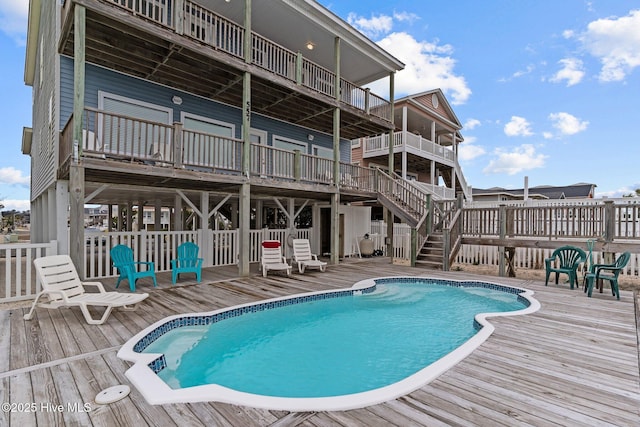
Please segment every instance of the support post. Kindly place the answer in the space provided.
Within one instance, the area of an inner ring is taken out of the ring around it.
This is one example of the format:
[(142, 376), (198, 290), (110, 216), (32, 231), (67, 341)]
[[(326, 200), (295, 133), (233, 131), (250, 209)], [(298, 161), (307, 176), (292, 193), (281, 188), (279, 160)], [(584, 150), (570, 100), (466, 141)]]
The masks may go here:
[[(506, 209), (506, 205), (500, 205), (498, 209), (499, 236), (500, 241), (504, 241), (506, 237), (507, 232)], [(505, 247), (502, 243), (498, 248), (499, 275), (501, 277), (505, 277)]]
[(417, 235), (418, 237), (418, 230), (415, 228), (411, 228), (411, 235), (410, 248), (411, 252), (410, 255), (410, 262), (412, 267), (415, 267), (417, 258), (418, 248), (417, 246), (418, 242)]
[[(606, 200), (604, 210), (604, 248), (608, 248), (609, 244), (613, 242), (615, 234), (615, 224), (616, 220), (615, 215), (615, 208), (613, 200)], [(603, 251), (603, 262), (609, 264), (615, 262), (615, 253), (611, 252), (607, 250), (608, 251)]]
[(70, 236), (69, 243), (69, 254), (76, 268), (79, 275), (83, 280), (85, 277), (85, 255), (84, 232), (84, 200), (85, 196), (84, 185), (85, 175), (83, 167), (76, 163), (71, 163), (69, 172), (70, 178), (70, 191), (69, 232)]
[(339, 263), (339, 256), (340, 250), (339, 245), (340, 241), (339, 240), (340, 226), (339, 222), (340, 218), (339, 211), (340, 196), (337, 192), (331, 195), (331, 237), (330, 242), (331, 246), (330, 263), (336, 265)]
[(74, 12), (74, 77), (73, 112), (74, 116), (73, 125), (73, 146), (77, 148), (77, 156), (74, 155), (69, 171), (70, 181), (70, 209), (69, 213), (70, 229), (69, 254), (81, 278), (85, 278), (84, 211), (84, 203), (85, 193), (84, 189), (85, 177), (84, 168), (77, 162), (82, 153), (82, 136), (85, 88), (85, 45), (86, 23), (86, 10), (83, 6), (75, 5)]
[(174, 198), (174, 208), (173, 229), (176, 231), (182, 231), (184, 226), (182, 211), (182, 198), (177, 193)]
[[(68, 181), (57, 181), (56, 186), (55, 204), (56, 214), (56, 237), (53, 238), (57, 241), (58, 249), (58, 254), (64, 254), (70, 246), (69, 237), (69, 233), (67, 233), (67, 220), (70, 192)], [(43, 216), (44, 212), (38, 212)]]
[(249, 276), (250, 272), (250, 213), (251, 209), (250, 202), (250, 184), (246, 182), (240, 186), (239, 199), (239, 222), (238, 235), (239, 243), (238, 266), (238, 271), (239, 275), (244, 277)]

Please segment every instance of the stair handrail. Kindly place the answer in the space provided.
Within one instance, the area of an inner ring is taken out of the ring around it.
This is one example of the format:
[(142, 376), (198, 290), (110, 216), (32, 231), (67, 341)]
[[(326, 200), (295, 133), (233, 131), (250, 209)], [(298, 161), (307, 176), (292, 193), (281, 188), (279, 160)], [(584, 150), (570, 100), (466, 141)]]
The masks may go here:
[(412, 214), (412, 216), (417, 216), (419, 220), (424, 221), (423, 217), (428, 213), (427, 204), (428, 193), (414, 186), (409, 184), (408, 180), (402, 178), (394, 172), (392, 172), (393, 176), (378, 168), (376, 168), (378, 172), (378, 193), (382, 194), (395, 200), (399, 200), (414, 211), (417, 215)]
[(461, 224), (460, 220), (462, 212), (462, 200), (458, 199), (447, 212), (447, 216), (452, 215), (449, 221), (445, 223), (445, 217), (441, 222), (443, 225), (442, 230), (444, 239), (443, 262), (443, 270), (448, 271), (453, 260), (459, 249), (461, 242)]
[(461, 165), (460, 165), (456, 156), (454, 160), (454, 169), (456, 170), (458, 182), (464, 194), (466, 200), (472, 200), (471, 190), (462, 171)]

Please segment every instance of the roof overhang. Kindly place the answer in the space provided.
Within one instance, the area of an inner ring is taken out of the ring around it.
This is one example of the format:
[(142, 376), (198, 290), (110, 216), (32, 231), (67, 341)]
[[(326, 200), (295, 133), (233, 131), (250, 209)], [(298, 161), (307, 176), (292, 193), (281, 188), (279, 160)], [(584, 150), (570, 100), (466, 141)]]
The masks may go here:
[(33, 86), (35, 71), (37, 53), (41, 8), (41, 0), (30, 0), (29, 5), (28, 25), (24, 72), (24, 81), (26, 85)]
[(24, 155), (31, 155), (31, 151), (32, 143), (33, 132), (32, 128), (28, 127), (23, 127), (22, 138), (21, 150)]
[[(340, 38), (341, 68), (341, 77), (357, 85), (362, 86), (388, 76), (392, 73), (404, 68), (404, 64), (346, 22), (314, 0), (284, 0), (280, 1), (252, 1), (252, 30), (290, 50), (302, 52), (305, 57), (331, 71), (335, 71), (335, 39)], [(201, 0), (197, 2), (239, 24), (243, 24), (245, 1)], [(306, 46), (309, 42), (313, 44), (313, 50), (309, 50)]]

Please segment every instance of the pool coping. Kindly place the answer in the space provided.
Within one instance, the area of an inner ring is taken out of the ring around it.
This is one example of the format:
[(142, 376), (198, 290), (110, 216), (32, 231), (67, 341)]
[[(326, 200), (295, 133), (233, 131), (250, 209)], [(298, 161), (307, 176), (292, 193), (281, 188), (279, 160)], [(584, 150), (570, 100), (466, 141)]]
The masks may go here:
[[(349, 288), (303, 293), (232, 306), (209, 312), (191, 313), (170, 316), (156, 322), (129, 339), (117, 353), (118, 358), (135, 363), (124, 374), (150, 404), (189, 403), (213, 401), (273, 410), (283, 410), (296, 412), (307, 411), (331, 411), (361, 408), (391, 400), (405, 395), (429, 383), (465, 358), (489, 338), (495, 329), (488, 319), (492, 317), (498, 317), (530, 314), (540, 309), (540, 304), (533, 296), (534, 292), (523, 288), (495, 283), (489, 281), (442, 279), (423, 277), (389, 276), (359, 281)], [(303, 302), (373, 292), (377, 285), (390, 280), (426, 280), (451, 286), (488, 287), (519, 295), (526, 307), (520, 310), (496, 313), (480, 313), (475, 316), (474, 323), (478, 332), (459, 347), (416, 373), (396, 383), (369, 391), (339, 396), (307, 398), (288, 398), (258, 395), (239, 391), (213, 384), (177, 389), (170, 388), (156, 373), (163, 369), (164, 358), (162, 354), (140, 352), (161, 335), (177, 327), (206, 324), (215, 322), (247, 313)]]

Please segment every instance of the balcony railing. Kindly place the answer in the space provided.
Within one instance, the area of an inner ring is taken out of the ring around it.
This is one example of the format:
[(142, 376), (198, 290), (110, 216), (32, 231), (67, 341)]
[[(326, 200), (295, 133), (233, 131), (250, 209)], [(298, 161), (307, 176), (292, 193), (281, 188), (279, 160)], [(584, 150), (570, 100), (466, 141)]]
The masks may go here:
[[(394, 152), (411, 151), (416, 154), (422, 155), (426, 158), (436, 160), (444, 163), (451, 164), (455, 161), (455, 155), (452, 150), (441, 145), (435, 143), (421, 136), (406, 132), (394, 132)], [(364, 156), (368, 157), (388, 154), (389, 142), (389, 134), (383, 134), (364, 139)]]
[[(102, 0), (113, 3), (137, 15), (205, 44), (240, 59), (245, 59), (244, 45), (245, 31), (243, 27), (194, 2), (187, 0)], [(304, 58), (300, 53), (288, 49), (252, 31), (251, 50), (251, 59), (253, 64), (322, 94), (336, 97), (336, 74), (329, 70)], [(376, 117), (391, 121), (391, 109), (388, 101), (346, 80), (341, 78), (339, 99), (343, 102)]]
[[(61, 165), (71, 158), (78, 159), (108, 159), (154, 166), (196, 170), (204, 172), (241, 174), (243, 170), (242, 163), (242, 152), (244, 144), (242, 140), (185, 129), (181, 123), (169, 125), (86, 107), (83, 114), (83, 129), (81, 139), (76, 145), (73, 140), (73, 116), (61, 132), (59, 157)], [(303, 153), (297, 150), (291, 151), (260, 144), (251, 144), (249, 172), (253, 176), (278, 180), (330, 185), (334, 185), (334, 160)], [(340, 175), (338, 182), (341, 187), (369, 192), (376, 191), (376, 170), (345, 163), (340, 163)]]

